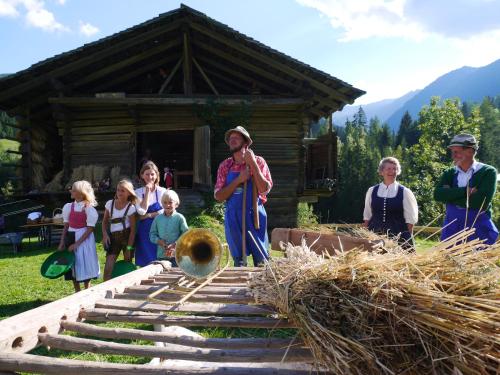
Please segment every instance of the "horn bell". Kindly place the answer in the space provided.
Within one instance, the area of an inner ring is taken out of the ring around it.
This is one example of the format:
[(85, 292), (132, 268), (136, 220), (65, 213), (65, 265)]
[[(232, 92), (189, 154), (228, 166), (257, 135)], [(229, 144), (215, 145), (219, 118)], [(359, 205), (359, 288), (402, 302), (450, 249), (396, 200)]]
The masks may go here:
[(222, 253), (222, 246), (218, 238), (209, 230), (201, 228), (195, 228), (184, 233), (177, 242), (175, 256), (176, 262), (183, 272), (189, 276), (196, 278), (204, 278), (214, 271), (218, 267)]

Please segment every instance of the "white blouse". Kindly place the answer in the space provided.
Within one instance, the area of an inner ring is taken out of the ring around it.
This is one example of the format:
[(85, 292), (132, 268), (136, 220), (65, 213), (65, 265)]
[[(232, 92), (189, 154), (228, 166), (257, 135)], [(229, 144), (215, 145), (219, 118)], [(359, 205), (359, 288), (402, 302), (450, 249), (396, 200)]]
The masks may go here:
[[(406, 224), (416, 224), (418, 221), (418, 205), (415, 197), (411, 190), (405, 187), (404, 186), (403, 197), (403, 211)], [(381, 198), (394, 198), (397, 194), (400, 185), (397, 181), (387, 186), (382, 181), (378, 186), (377, 196)], [(372, 216), (372, 210), (371, 206), (372, 196), (372, 192), (374, 187), (370, 187), (367, 192), (365, 198), (365, 204), (363, 216), (364, 220), (370, 220)]]
[[(81, 202), (74, 201), (74, 212), (80, 212), (85, 211), (87, 217), (86, 222), (87, 227), (95, 227), (98, 219), (98, 212), (94, 207), (90, 206), (85, 206), (85, 203), (83, 201)], [(69, 216), (71, 211), (71, 207), (72, 203), (66, 203), (63, 207), (62, 211), (63, 219), (64, 223), (69, 223)], [(76, 231), (76, 228), (69, 227), (68, 231)]]
[[(149, 197), (148, 201), (149, 205), (150, 205), (158, 201), (161, 207), (161, 199), (163, 195), (163, 194), (168, 190), (160, 186), (156, 186), (156, 190), (152, 192), (149, 192)], [(147, 208), (143, 209), (140, 205), (142, 201), (144, 194), (145, 189), (146, 188), (142, 187), (140, 188), (135, 190), (135, 194), (137, 195), (138, 199), (138, 201), (136, 205), (137, 212), (139, 215), (143, 215), (147, 213)], [(159, 213), (163, 213), (163, 209), (162, 208), (159, 212)], [(156, 200), (156, 191), (158, 196), (158, 200)]]
[[(125, 228), (130, 228), (130, 217), (136, 213), (136, 209), (135, 205), (131, 204), (127, 213), (127, 217), (125, 219)], [(121, 210), (117, 209), (115, 204), (115, 206), (113, 209), (113, 216), (109, 220), (118, 218), (120, 219), (124, 216), (127, 206), (126, 204)], [(110, 224), (110, 232), (115, 232), (124, 230), (122, 223)], [(110, 200), (106, 202), (105, 207), (110, 216), (111, 214), (111, 206), (114, 200)]]

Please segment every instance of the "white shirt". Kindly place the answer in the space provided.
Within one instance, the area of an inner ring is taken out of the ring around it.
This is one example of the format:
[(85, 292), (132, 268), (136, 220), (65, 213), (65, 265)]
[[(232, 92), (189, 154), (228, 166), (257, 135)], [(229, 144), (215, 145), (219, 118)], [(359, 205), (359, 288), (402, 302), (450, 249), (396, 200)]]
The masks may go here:
[[(406, 224), (416, 224), (418, 221), (418, 205), (415, 197), (411, 190), (405, 187), (404, 186), (403, 195), (403, 211)], [(397, 194), (400, 185), (397, 181), (387, 186), (382, 181), (378, 186), (377, 196), (381, 198), (394, 198)], [(363, 216), (364, 220), (370, 220), (372, 216), (372, 210), (371, 206), (372, 198), (372, 192), (374, 187), (370, 187), (367, 192), (365, 198), (365, 206)]]
[[(130, 228), (130, 217), (136, 213), (136, 209), (135, 205), (131, 204), (127, 213), (127, 217), (125, 219), (125, 228)], [(115, 206), (113, 209), (113, 216), (109, 220), (118, 218), (120, 219), (124, 216), (127, 206), (126, 204), (121, 210), (117, 209), (115, 204)], [(110, 232), (115, 232), (124, 230), (122, 223), (110, 224)], [(110, 200), (106, 202), (105, 207), (110, 216), (111, 214), (111, 206), (114, 200)]]
[(484, 166), (484, 164), (476, 161), (474, 161), (470, 168), (466, 171), (463, 171), (460, 167), (456, 166), (455, 165), (455, 170), (456, 170), (458, 174), (457, 179), (458, 187), (465, 187), (467, 186), (470, 179), (474, 173)]
[[(158, 198), (158, 202), (161, 207), (161, 201), (162, 195), (168, 190), (164, 188), (159, 186), (156, 186), (156, 190), (152, 192), (149, 192), (149, 195), (148, 204), (151, 205), (156, 202), (157, 202), (156, 197), (156, 193), (157, 191)], [(138, 198), (138, 201), (136, 205), (137, 213), (140, 215), (145, 215), (147, 211), (147, 208), (143, 209), (140, 205), (142, 201), (144, 194), (145, 189), (146, 188), (142, 187), (140, 188), (135, 190), (135, 192)], [(163, 213), (163, 209), (162, 208), (159, 212), (159, 213)]]
[[(74, 212), (82, 212), (85, 208), (86, 216), (86, 225), (89, 227), (95, 227), (98, 219), (98, 214), (95, 208), (91, 206), (85, 206), (84, 201), (80, 202), (74, 201)], [(64, 223), (69, 223), (69, 216), (71, 211), (71, 207), (72, 203), (68, 203), (63, 206), (62, 212), (63, 218)], [(76, 228), (69, 227), (68, 231), (76, 231)]]

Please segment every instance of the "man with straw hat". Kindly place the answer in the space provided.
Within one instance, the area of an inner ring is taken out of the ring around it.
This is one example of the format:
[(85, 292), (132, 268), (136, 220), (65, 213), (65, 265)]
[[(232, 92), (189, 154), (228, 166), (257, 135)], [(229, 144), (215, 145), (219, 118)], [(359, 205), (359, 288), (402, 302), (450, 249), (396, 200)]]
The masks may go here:
[(496, 241), (499, 232), (491, 219), (492, 209), (492, 201), (496, 188), (497, 172), (495, 168), (489, 165), (481, 163), (475, 160), (475, 155), (478, 149), (478, 143), (473, 135), (467, 134), (459, 134), (454, 137), (448, 147), (455, 166), (445, 170), (434, 190), (434, 196), (437, 201), (446, 203), (446, 214), (441, 239), (444, 240), (465, 229), (475, 228), (475, 233), (467, 239), (471, 240), (477, 238), (483, 240), (487, 244), (492, 244)]
[(263, 205), (267, 200), (266, 196), (272, 187), (272, 178), (266, 162), (262, 157), (256, 155), (249, 147), (252, 143), (252, 139), (246, 129), (241, 126), (237, 126), (225, 132), (225, 141), (228, 146), (232, 156), (226, 159), (219, 165), (214, 193), (215, 199), (220, 202), (225, 202), (225, 235), (235, 266), (246, 266), (246, 256), (252, 254), (255, 267), (262, 264), (268, 255), (267, 215)]

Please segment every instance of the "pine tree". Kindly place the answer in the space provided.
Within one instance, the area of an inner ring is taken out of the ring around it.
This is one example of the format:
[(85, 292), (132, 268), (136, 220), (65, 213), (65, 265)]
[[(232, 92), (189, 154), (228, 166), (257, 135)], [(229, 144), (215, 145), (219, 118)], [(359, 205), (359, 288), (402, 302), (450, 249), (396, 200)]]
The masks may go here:
[(498, 151), (500, 143), (500, 110), (494, 107), (494, 103), (492, 98), (484, 98), (484, 99), (479, 108), (480, 116), (484, 119), (480, 128), (481, 140), (478, 152), (478, 159), (483, 162), (493, 165), (497, 170), (500, 169), (500, 152)]

